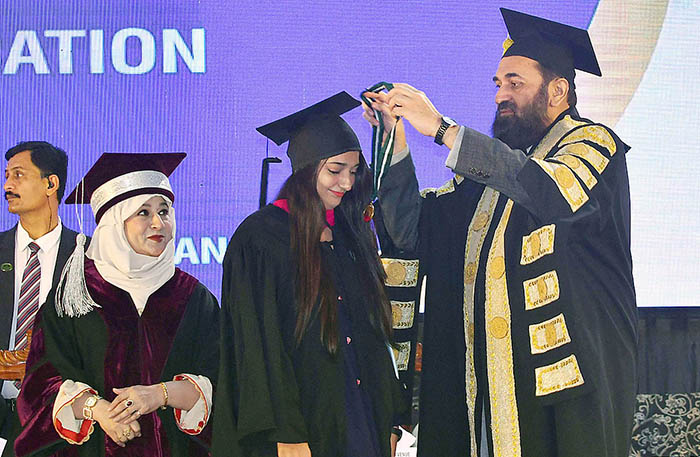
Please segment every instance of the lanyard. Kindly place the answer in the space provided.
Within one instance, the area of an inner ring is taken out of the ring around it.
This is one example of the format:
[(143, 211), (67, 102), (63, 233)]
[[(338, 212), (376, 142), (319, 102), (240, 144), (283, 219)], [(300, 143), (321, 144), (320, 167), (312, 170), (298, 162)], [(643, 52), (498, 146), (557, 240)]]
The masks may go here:
[[(372, 202), (377, 198), (377, 194), (380, 188), (382, 179), (386, 171), (390, 165), (394, 150), (394, 144), (396, 125), (390, 131), (386, 141), (382, 144), (385, 131), (383, 121), (383, 114), (379, 111), (373, 110), (375, 119), (379, 121), (379, 125), (373, 127), (372, 140), (372, 153), (370, 166), (373, 174), (373, 183)], [(373, 92), (377, 93), (393, 89), (393, 84), (385, 82), (380, 82), (368, 88), (365, 92)], [(361, 98), (366, 105), (371, 107), (371, 101), (366, 97), (362, 96)]]

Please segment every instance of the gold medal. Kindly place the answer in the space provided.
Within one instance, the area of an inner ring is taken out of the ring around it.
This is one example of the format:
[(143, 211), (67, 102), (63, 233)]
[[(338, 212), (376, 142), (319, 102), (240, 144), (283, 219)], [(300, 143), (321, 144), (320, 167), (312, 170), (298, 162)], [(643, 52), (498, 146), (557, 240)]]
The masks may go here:
[(375, 213), (375, 209), (373, 203), (370, 202), (366, 207), (364, 210), (363, 214), (363, 218), (365, 222), (368, 222), (372, 220)]
[(563, 167), (559, 167), (555, 170), (554, 174), (557, 181), (561, 186), (565, 188), (569, 188), (574, 185), (575, 179), (571, 174), (570, 170)]
[(499, 339), (503, 339), (507, 335), (509, 330), (507, 321), (502, 317), (495, 317), (490, 321), (489, 326), (489, 332), (494, 338)]
[(386, 266), (387, 281), (388, 285), (392, 285), (393, 286), (402, 284), (404, 282), (406, 275), (406, 270), (404, 266), (399, 262), (393, 262)]
[(504, 257), (499, 256), (494, 258), (490, 261), (489, 271), (492, 277), (495, 279), (501, 278), (505, 272), (505, 262)]

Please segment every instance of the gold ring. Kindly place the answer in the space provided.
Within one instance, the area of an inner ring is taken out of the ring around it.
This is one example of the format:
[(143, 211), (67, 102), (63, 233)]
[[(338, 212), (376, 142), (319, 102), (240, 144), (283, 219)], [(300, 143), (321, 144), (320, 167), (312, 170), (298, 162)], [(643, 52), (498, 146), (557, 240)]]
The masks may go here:
[(124, 404), (125, 404), (125, 407), (128, 408), (132, 406), (133, 405), (133, 401), (131, 399), (127, 399)]

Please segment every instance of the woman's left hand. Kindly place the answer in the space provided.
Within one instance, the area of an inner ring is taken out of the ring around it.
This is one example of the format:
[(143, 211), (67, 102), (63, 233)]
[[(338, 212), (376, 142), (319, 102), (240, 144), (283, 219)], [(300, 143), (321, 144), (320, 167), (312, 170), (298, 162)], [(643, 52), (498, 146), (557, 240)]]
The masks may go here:
[(153, 412), (163, 404), (164, 400), (162, 389), (159, 384), (147, 386), (137, 385), (124, 388), (114, 388), (113, 390), (118, 396), (112, 401), (108, 410), (110, 419), (124, 424), (128, 424), (136, 420), (141, 416)]

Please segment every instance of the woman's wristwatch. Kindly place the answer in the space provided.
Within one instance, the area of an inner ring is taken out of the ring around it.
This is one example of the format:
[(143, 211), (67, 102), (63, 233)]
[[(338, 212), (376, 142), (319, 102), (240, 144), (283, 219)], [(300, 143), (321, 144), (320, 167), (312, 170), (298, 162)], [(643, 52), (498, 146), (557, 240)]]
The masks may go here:
[(86, 420), (93, 420), (93, 409), (101, 398), (99, 395), (94, 394), (87, 398), (83, 406), (83, 418)]

